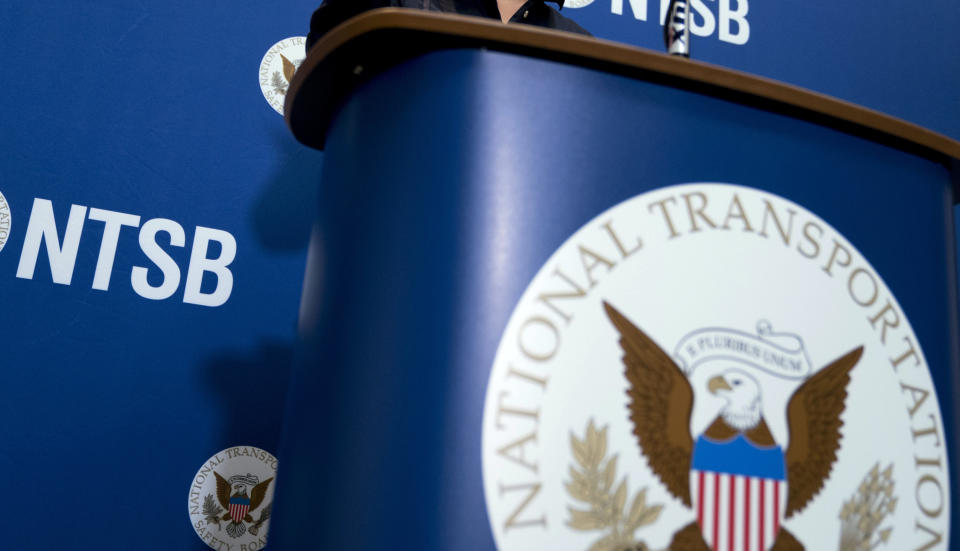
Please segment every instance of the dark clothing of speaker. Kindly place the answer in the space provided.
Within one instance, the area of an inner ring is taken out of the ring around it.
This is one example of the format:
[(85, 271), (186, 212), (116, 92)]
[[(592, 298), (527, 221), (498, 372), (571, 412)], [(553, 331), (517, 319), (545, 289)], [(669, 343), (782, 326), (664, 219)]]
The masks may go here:
[[(325, 0), (312, 16), (307, 42), (308, 50), (326, 33), (344, 21), (365, 11), (385, 7), (399, 7), (460, 14), (501, 20), (501, 15), (496, 0)], [(545, 0), (529, 0), (510, 18), (510, 23), (520, 23), (572, 32), (590, 36), (589, 32), (573, 21), (563, 16), (555, 9), (546, 5)], [(550, 0), (562, 8), (563, 0)]]

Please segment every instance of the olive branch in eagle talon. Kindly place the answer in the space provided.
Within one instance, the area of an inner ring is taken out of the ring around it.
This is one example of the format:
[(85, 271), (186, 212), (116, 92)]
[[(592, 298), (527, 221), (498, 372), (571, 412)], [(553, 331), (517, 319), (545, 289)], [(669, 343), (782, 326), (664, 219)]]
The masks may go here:
[(285, 95), (287, 92), (288, 82), (284, 80), (279, 71), (274, 71), (271, 81), (271, 85), (273, 86), (274, 92), (279, 95)]
[(208, 525), (212, 524), (216, 524), (220, 530), (221, 526), (221, 521), (220, 516), (225, 510), (217, 505), (212, 494), (208, 494), (204, 500), (203, 509), (203, 513), (205, 516), (205, 520)]
[(878, 462), (864, 478), (858, 489), (850, 499), (844, 503), (840, 513), (841, 524), (840, 551), (866, 551), (887, 543), (893, 531), (892, 526), (878, 530), (888, 515), (894, 514), (898, 499), (893, 493), (895, 485), (892, 475), (894, 465), (890, 464), (882, 473)]
[(571, 447), (577, 466), (571, 465), (569, 470), (570, 480), (564, 484), (570, 496), (589, 505), (589, 509), (585, 510), (568, 507), (570, 518), (567, 523), (571, 528), (581, 531), (603, 530), (607, 533), (590, 547), (590, 551), (648, 551), (646, 544), (633, 539), (637, 529), (655, 522), (663, 509), (662, 505), (647, 506), (645, 488), (635, 494), (628, 510), (624, 509), (627, 503), (627, 482), (625, 477), (614, 487), (617, 476), (617, 454), (607, 458), (607, 427), (598, 430), (591, 418), (587, 426), (585, 436), (581, 439), (571, 433)]

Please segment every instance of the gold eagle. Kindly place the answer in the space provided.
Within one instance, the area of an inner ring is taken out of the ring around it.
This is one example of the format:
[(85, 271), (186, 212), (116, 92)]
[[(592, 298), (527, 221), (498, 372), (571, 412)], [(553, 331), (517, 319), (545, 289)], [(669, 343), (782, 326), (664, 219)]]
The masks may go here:
[[(214, 472), (217, 484), (216, 493), (217, 500), (223, 508), (229, 511), (221, 517), (221, 521), (231, 520), (230, 507), (230, 498), (246, 494), (246, 487), (243, 488), (235, 494), (231, 496), (231, 484), (225, 478), (215, 471)], [(270, 478), (257, 484), (251, 489), (249, 498), (250, 500), (249, 509), (243, 519), (243, 521), (248, 523), (255, 522), (251, 514), (261, 505), (266, 496), (269, 485), (272, 481), (273, 477)], [(245, 528), (239, 523), (232, 522), (228, 529), (228, 533), (239, 535), (245, 533)]]
[[(688, 507), (692, 507), (690, 484), (691, 461), (695, 442), (690, 427), (694, 396), (687, 376), (663, 349), (611, 305), (604, 302), (606, 313), (620, 335), (626, 377), (628, 381), (629, 411), (634, 433), (650, 467), (670, 492)], [(850, 373), (862, 356), (863, 346), (850, 351), (808, 378), (792, 395), (787, 406), (789, 445), (785, 453), (787, 492), (785, 519), (800, 512), (822, 489), (836, 459), (841, 437), (841, 415), (844, 410)], [(741, 433), (748, 441), (760, 446), (773, 446), (775, 442), (762, 416), (746, 425), (729, 421), (722, 411), (703, 433), (711, 439), (725, 441)], [(695, 520), (675, 534), (669, 548), (673, 551), (709, 551)], [(800, 551), (805, 548), (782, 526), (771, 549), (777, 551)], [(711, 392), (735, 390), (723, 376), (717, 376), (708, 383)]]

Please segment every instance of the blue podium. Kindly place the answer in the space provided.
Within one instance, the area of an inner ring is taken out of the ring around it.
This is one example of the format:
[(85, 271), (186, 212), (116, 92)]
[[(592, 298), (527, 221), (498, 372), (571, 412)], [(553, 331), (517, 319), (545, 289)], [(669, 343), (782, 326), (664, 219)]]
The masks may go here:
[[(278, 549), (820, 549), (887, 542), (890, 549), (949, 549), (951, 519), (956, 519), (958, 324), (952, 211), (960, 144), (910, 124), (811, 92), (708, 65), (578, 36), (429, 13), (379, 9), (347, 22), (320, 41), (296, 75), (285, 110), (296, 139), (325, 151), (319, 202), (301, 308), (300, 344), (281, 450), (271, 542)], [(734, 441), (749, 451), (723, 464), (691, 456), (699, 438), (719, 449)], [(777, 474), (773, 477), (750, 467), (760, 452)]]

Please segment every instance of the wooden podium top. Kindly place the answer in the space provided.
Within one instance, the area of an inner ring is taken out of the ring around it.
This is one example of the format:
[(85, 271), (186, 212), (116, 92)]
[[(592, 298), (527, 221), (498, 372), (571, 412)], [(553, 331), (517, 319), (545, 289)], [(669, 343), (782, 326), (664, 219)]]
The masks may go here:
[(323, 37), (311, 50), (291, 82), (285, 103), (285, 118), (296, 139), (308, 146), (322, 149), (333, 114), (352, 89), (362, 82), (400, 62), (431, 51), (459, 48), (480, 48), (551, 60), (677, 87), (800, 118), (860, 136), (942, 162), (960, 158), (960, 142), (910, 123), (836, 98), (772, 80), (702, 62), (672, 56), (619, 43), (525, 25), (508, 25), (480, 18), (398, 8), (384, 8), (367, 12), (340, 25)]

